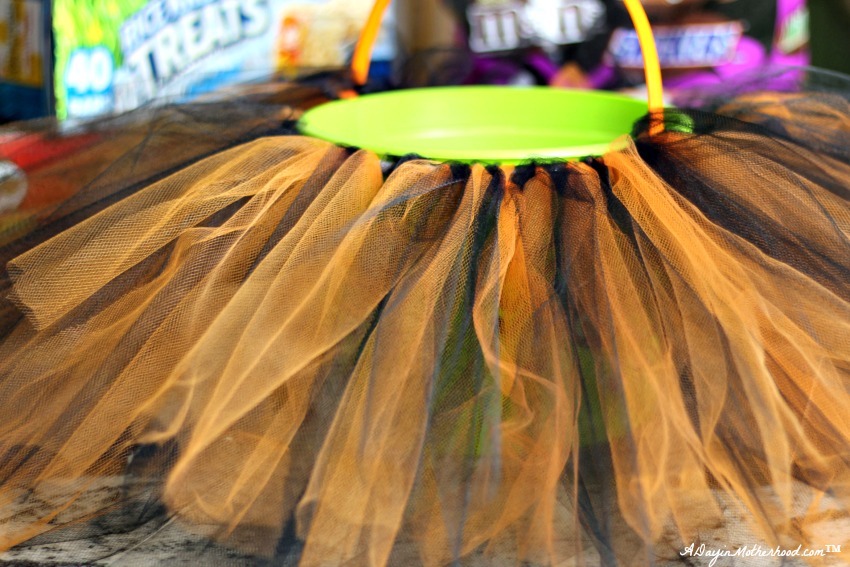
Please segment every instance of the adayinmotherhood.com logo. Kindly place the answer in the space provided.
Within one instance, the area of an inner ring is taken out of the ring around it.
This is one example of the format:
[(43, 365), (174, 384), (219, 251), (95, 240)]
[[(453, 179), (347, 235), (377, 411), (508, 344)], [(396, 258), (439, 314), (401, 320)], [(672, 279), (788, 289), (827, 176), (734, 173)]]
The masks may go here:
[(778, 546), (774, 548), (769, 548), (759, 545), (745, 546), (732, 550), (725, 548), (719, 549), (711, 548), (703, 544), (693, 543), (680, 552), (680, 556), (711, 558), (709, 566), (714, 567), (719, 559), (728, 558), (761, 557), (766, 558), (770, 557), (781, 558), (803, 557), (807, 558), (814, 557), (824, 557), (829, 554), (841, 552), (841, 545), (826, 545), (821, 548), (803, 548), (801, 544), (796, 548), (784, 549)]

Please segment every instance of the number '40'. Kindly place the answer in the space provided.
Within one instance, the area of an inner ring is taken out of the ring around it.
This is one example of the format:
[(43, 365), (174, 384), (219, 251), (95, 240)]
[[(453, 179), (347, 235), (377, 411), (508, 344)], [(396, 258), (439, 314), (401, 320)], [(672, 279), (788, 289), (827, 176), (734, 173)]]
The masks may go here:
[(90, 48), (80, 48), (73, 51), (66, 68), (65, 79), (66, 87), (78, 94), (87, 94), (102, 93), (108, 91), (112, 84), (114, 69), (113, 57), (107, 48), (100, 46)]

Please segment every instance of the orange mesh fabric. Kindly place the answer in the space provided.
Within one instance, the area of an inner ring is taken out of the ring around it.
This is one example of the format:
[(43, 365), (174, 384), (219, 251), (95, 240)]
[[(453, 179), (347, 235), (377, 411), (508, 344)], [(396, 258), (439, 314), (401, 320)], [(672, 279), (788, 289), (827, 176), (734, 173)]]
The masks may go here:
[(25, 177), (24, 183), (26, 194), (19, 208), (0, 212), (0, 338), (20, 315), (6, 300), (10, 283), (6, 268), (9, 260), (95, 213), (159, 179), (206, 156), (262, 135), (280, 131), (285, 120), (298, 116), (294, 105), (308, 106), (323, 98), (315, 89), (277, 85), (274, 89), (235, 101), (211, 101), (140, 109), (131, 113), (72, 128), (60, 128), (53, 124), (36, 124), (29, 137), (42, 140), (28, 143), (28, 150), (7, 151), (0, 145), (0, 157), (20, 161)]
[[(172, 520), (184, 529), (260, 559), (298, 558), (301, 565), (441, 565), (483, 557), (484, 564), (642, 564), (669, 557), (738, 510), (761, 540), (775, 546), (816, 545), (825, 496), (850, 505), (850, 333), (849, 162), (753, 121), (693, 112), (691, 133), (676, 131), (673, 114), (664, 136), (627, 139), (602, 158), (575, 163), (507, 167), (461, 166), (414, 159), (389, 167), (372, 154), (297, 136), (265, 137), (215, 153), (144, 186), (10, 261), (11, 303), (22, 315), (0, 347), (0, 549), (55, 536), (73, 538)], [(94, 508), (82, 505), (93, 488), (118, 477), (128, 490)], [(36, 499), (38, 514), (16, 512)]]

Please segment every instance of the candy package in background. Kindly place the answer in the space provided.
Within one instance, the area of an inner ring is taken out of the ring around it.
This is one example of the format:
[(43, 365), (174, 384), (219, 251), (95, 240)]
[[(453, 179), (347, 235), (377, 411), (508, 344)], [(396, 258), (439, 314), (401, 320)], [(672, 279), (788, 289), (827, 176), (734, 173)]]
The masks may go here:
[[(60, 118), (87, 118), (131, 110), (156, 99), (187, 100), (226, 86), (281, 75), (287, 79), (318, 70), (337, 70), (345, 66), (371, 6), (371, 0), (108, 0), (57, 0), (52, 3), (30, 0), (0, 0), (0, 45), (5, 34), (14, 39), (26, 35), (26, 46), (35, 42), (45, 55), (41, 80), (28, 82), (47, 102), (36, 111), (24, 112), (34, 93), (13, 93), (4, 99), (6, 119), (20, 119), (54, 113)], [(375, 53), (376, 72), (387, 72), (395, 51), (393, 17), (389, 17)], [(40, 21), (45, 33), (38, 36), (25, 31), (23, 26), (36, 27)], [(52, 36), (54, 50), (43, 47)], [(5, 76), (0, 64), (0, 80)], [(10, 49), (0, 51), (14, 55)]]
[[(648, 2), (647, 7), (654, 22), (654, 29), (666, 86), (673, 90), (712, 85), (765, 68), (803, 66), (809, 63), (808, 40), (808, 11), (804, 0), (746, 0), (718, 1), (685, 0), (676, 4), (665, 1)], [(618, 81), (633, 85), (642, 81), (643, 74), (640, 50), (635, 32), (627, 26), (619, 25), (613, 30), (604, 56), (603, 67), (614, 70)]]
[[(524, 1), (446, 0), (457, 19), (465, 44), (472, 56), (472, 66), (465, 82), (505, 84), (550, 84), (569, 87), (622, 89), (638, 85), (643, 82), (641, 54), (637, 38), (621, 0), (530, 0)], [(653, 0), (645, 4), (656, 35), (665, 84), (672, 90), (719, 83), (743, 72), (778, 66), (800, 66), (808, 64), (808, 14), (805, 0), (678, 0)]]

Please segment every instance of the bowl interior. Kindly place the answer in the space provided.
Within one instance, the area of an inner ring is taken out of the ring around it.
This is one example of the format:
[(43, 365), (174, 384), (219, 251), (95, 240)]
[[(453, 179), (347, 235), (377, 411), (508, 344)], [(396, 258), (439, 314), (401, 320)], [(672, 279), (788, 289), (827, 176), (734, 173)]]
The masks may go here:
[(472, 162), (518, 163), (532, 159), (576, 159), (590, 155), (602, 155), (615, 139), (630, 132), (635, 121), (647, 113), (646, 102), (614, 93), (534, 87), (469, 86), (402, 90), (370, 95), (323, 104), (306, 112), (298, 125), (303, 133), (339, 144), (372, 150), (382, 156), (400, 156), (413, 153), (437, 160)]

